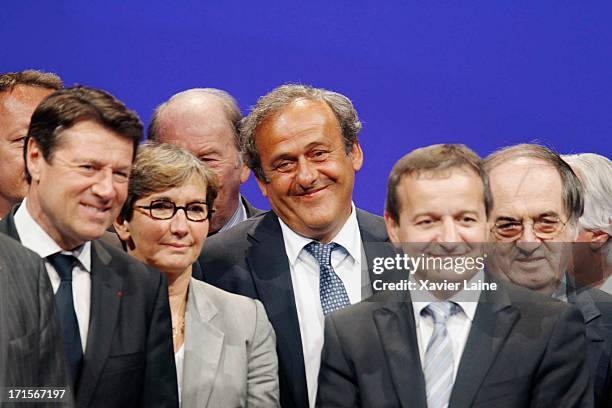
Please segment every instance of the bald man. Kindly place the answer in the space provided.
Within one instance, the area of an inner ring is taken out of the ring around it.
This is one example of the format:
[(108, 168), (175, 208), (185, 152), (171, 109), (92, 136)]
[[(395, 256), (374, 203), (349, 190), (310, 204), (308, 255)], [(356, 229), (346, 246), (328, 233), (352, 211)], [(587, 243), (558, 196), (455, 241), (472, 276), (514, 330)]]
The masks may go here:
[(148, 132), (148, 139), (155, 141), (174, 144), (187, 149), (211, 168), (219, 179), (219, 194), (215, 201), (214, 214), (211, 221), (209, 235), (226, 230), (247, 219), (262, 212), (251, 205), (240, 193), (240, 185), (247, 181), (251, 171), (243, 164), (240, 153), (239, 131), (242, 115), (234, 98), (225, 91), (211, 88), (198, 88), (180, 92), (156, 108)]

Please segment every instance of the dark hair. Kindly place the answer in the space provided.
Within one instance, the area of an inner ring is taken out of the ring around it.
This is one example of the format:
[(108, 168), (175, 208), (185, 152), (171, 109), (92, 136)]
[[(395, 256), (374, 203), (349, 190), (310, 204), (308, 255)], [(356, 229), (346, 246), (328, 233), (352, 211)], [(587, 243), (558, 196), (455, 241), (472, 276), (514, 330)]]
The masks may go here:
[(476, 153), (463, 144), (437, 144), (414, 150), (401, 158), (394, 166), (388, 178), (388, 183), (385, 210), (393, 221), (399, 222), (399, 216), (401, 204), (398, 195), (398, 187), (403, 177), (411, 174), (432, 171), (437, 172), (462, 167), (467, 167), (471, 169), (480, 176), (483, 183), (484, 193), (484, 202), (486, 214), (488, 217), (492, 204), (491, 193), (488, 178), (483, 166), (482, 161)]
[(134, 202), (147, 196), (181, 186), (193, 177), (199, 178), (206, 186), (206, 202), (209, 210), (213, 208), (214, 201), (218, 192), (218, 184), (216, 176), (203, 161), (201, 161), (187, 150), (172, 144), (164, 143), (148, 142), (139, 146), (130, 177), (128, 187), (128, 195), (119, 215), (120, 220), (130, 221), (132, 219)]
[[(136, 149), (143, 136), (143, 126), (136, 113), (126, 108), (124, 104), (109, 93), (105, 91), (83, 86), (77, 86), (57, 91), (49, 95), (41, 102), (32, 115), (24, 150), (24, 159), (27, 164), (27, 149), (28, 141), (31, 137), (39, 147), (45, 160), (50, 161), (58, 145), (61, 141), (61, 132), (83, 120), (89, 120), (94, 121), (133, 143), (135, 157)], [(26, 167), (26, 176), (29, 183), (31, 179)]]
[(552, 165), (557, 171), (560, 176), (562, 183), (562, 198), (567, 215), (572, 222), (576, 221), (582, 216), (584, 209), (584, 196), (582, 184), (570, 166), (556, 153), (550, 149), (544, 146), (535, 144), (519, 144), (512, 146), (503, 148), (496, 151), (485, 158), (483, 162), (485, 170), (489, 173), (495, 167), (507, 161), (518, 158), (529, 158), (541, 160)]
[(350, 153), (357, 139), (362, 126), (357, 114), (350, 100), (342, 94), (327, 90), (299, 84), (285, 84), (273, 90), (260, 98), (247, 117), (243, 119), (241, 127), (241, 142), (243, 157), (247, 165), (259, 180), (269, 182), (263, 171), (259, 154), (256, 149), (255, 141), (257, 130), (263, 122), (294, 102), (300, 99), (312, 100), (325, 102), (330, 108), (338, 121), (344, 141), (346, 154)]
[(63, 88), (63, 82), (56, 74), (44, 72), (36, 70), (23, 70), (23, 71), (0, 74), (0, 92), (11, 92), (15, 86), (20, 85), (42, 88), (52, 90), (58, 90)]

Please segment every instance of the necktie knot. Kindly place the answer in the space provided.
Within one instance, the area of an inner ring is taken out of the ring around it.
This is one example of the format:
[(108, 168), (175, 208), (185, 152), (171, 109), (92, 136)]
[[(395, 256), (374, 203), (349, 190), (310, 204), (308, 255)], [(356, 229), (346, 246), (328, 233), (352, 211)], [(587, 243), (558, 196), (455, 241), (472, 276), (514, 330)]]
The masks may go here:
[(78, 259), (72, 255), (69, 255), (58, 253), (52, 255), (47, 257), (49, 261), (53, 266), (58, 273), (60, 277), (61, 281), (72, 281), (72, 271), (74, 266)]
[(339, 245), (333, 242), (327, 244), (323, 244), (317, 241), (312, 241), (304, 247), (317, 261), (321, 267), (331, 267), (331, 255), (334, 249), (336, 249)]
[(430, 303), (427, 307), (423, 309), (422, 313), (429, 315), (433, 318), (434, 324), (445, 324), (450, 316), (459, 313), (459, 306), (453, 302), (447, 301), (443, 301), (441, 302), (434, 302)]

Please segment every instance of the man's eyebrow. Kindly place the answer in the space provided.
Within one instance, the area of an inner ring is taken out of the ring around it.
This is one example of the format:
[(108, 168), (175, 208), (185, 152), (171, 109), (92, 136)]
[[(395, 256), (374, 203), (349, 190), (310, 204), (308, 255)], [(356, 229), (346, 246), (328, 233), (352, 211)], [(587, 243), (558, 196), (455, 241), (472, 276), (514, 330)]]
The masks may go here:
[(553, 211), (547, 211), (538, 215), (538, 218), (547, 217), (555, 217), (560, 218), (560, 216), (557, 212)]
[(515, 222), (519, 220), (513, 217), (505, 216), (500, 216), (495, 219), (496, 222), (501, 221), (506, 221)]

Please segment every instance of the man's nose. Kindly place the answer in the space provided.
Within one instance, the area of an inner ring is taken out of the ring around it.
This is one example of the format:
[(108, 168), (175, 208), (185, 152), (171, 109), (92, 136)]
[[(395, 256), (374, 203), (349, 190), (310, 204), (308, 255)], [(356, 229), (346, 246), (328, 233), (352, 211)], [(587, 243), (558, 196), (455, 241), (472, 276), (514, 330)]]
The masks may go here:
[(104, 169), (99, 171), (99, 174), (97, 175), (98, 179), (93, 185), (92, 188), (93, 193), (98, 196), (105, 199), (112, 199), (116, 194), (116, 193), (113, 181), (113, 173), (111, 169)]
[(525, 223), (523, 226), (523, 230), (520, 237), (516, 242), (516, 246), (523, 252), (527, 253), (531, 253), (538, 249), (542, 244), (542, 240), (536, 236), (534, 232), (532, 223)]
[(318, 172), (315, 165), (305, 158), (300, 158), (297, 163), (297, 169), (296, 180), (299, 185), (304, 188), (308, 188), (312, 186), (315, 182), (318, 176)]
[(441, 248), (450, 253), (454, 252), (458, 245), (460, 245), (460, 240), (458, 231), (454, 220), (449, 218), (445, 218), (442, 222), (442, 224), (438, 242)]

